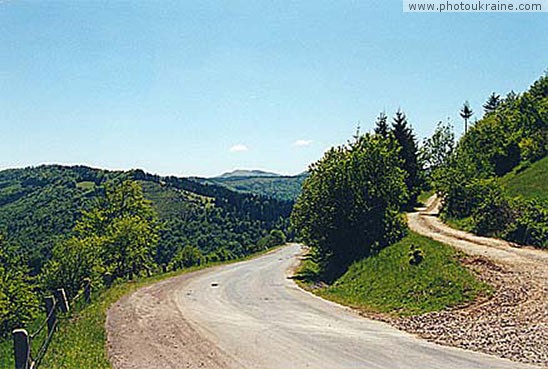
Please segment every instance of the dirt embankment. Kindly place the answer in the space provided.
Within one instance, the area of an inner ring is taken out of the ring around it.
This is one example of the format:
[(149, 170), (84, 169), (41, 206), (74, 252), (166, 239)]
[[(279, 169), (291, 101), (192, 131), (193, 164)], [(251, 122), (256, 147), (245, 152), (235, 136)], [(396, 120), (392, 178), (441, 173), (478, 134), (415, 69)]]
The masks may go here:
[(451, 228), (441, 222), (438, 217), (439, 202), (433, 197), (427, 207), (416, 212), (408, 214), (408, 225), (413, 231), (451, 245), (464, 252), (463, 261), (482, 279), (494, 287), (494, 294), (489, 298), (480, 299), (469, 306), (457, 308), (450, 311), (431, 313), (408, 318), (388, 319), (393, 324), (399, 328), (438, 343), (484, 352), (526, 363), (548, 366), (548, 252), (528, 247), (519, 248), (505, 241), (477, 236)]

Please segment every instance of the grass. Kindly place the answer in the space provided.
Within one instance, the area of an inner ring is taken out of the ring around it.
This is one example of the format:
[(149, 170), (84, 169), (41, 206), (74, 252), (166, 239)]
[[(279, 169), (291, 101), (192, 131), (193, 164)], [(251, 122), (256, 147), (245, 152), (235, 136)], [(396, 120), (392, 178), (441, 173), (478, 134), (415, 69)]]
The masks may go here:
[[(95, 296), (92, 303), (84, 307), (69, 319), (62, 322), (54, 336), (51, 344), (40, 367), (44, 369), (110, 369), (111, 365), (108, 359), (106, 348), (106, 333), (105, 328), (106, 314), (109, 307), (123, 296), (133, 292), (140, 288), (168, 278), (198, 270), (224, 264), (234, 263), (250, 259), (271, 251), (280, 247), (278, 246), (243, 258), (229, 261), (209, 264), (167, 273), (135, 281), (121, 282)], [(0, 341), (1, 368), (13, 368), (13, 347), (11, 339)]]
[(434, 195), (435, 191), (432, 189), (433, 190), (426, 191), (422, 191), (419, 195), (417, 199), (418, 203), (425, 206), (428, 199), (433, 195)]
[(473, 220), (471, 216), (463, 218), (455, 218), (445, 217), (443, 218), (443, 222), (453, 228), (468, 232), (473, 232), (474, 228), (474, 224)]
[(508, 194), (513, 197), (517, 196), (521, 196), (526, 199), (535, 199), (548, 204), (548, 157), (546, 157), (532, 164), (520, 166), (501, 178), (501, 183)]
[[(412, 232), (399, 242), (384, 249), (377, 255), (358, 261), (351, 265), (347, 272), (331, 285), (317, 288), (318, 267), (310, 260), (306, 260), (301, 265), (297, 275), (301, 285), (309, 288), (316, 294), (324, 298), (365, 311), (405, 316), (437, 311), (467, 303), (479, 296), (491, 293), (490, 287), (476, 278), (474, 274), (463, 266), (459, 260), (459, 253), (451, 247)], [(409, 253), (411, 245), (417, 246), (424, 252), (424, 260), (417, 267), (409, 264)]]
[(83, 182), (79, 182), (76, 184), (77, 188), (79, 188), (85, 190), (91, 190), (95, 188), (95, 183), (90, 181), (81, 181)]

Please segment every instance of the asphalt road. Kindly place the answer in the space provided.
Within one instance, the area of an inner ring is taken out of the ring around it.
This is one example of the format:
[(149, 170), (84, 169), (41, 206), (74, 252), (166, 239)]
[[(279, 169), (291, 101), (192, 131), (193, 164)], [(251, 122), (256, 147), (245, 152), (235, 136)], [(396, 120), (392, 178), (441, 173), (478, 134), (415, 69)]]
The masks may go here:
[(219, 349), (230, 359), (225, 362), (227, 366), (262, 368), (508, 368), (525, 366), (488, 355), (430, 343), (398, 330), (387, 324), (363, 318), (348, 309), (336, 304), (328, 302), (302, 290), (288, 277), (288, 271), (294, 265), (301, 250), (299, 245), (294, 244), (250, 261), (228, 265), (198, 274), (182, 282), (175, 292), (174, 301), (180, 313), (203, 339)]

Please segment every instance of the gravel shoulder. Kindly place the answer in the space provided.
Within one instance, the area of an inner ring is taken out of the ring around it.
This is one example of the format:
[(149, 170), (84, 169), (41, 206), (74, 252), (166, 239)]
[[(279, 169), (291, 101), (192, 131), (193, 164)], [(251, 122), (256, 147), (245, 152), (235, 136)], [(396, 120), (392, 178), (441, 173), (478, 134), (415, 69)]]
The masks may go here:
[(224, 368), (238, 366), (216, 345), (196, 332), (195, 328), (188, 322), (177, 307), (176, 298), (181, 285), (193, 277), (205, 272), (202, 271), (186, 274), (153, 284), (124, 297), (117, 302), (108, 310), (106, 323), (107, 339), (107, 349), (112, 366), (116, 369), (189, 368)]
[(440, 203), (434, 196), (429, 201), (427, 207), (408, 215), (408, 224), (413, 231), (450, 245), (465, 253), (463, 260), (480, 278), (494, 287), (494, 295), (488, 299), (481, 299), (468, 306), (458, 308), (448, 311), (432, 313), (406, 318), (385, 318), (392, 324), (399, 328), (418, 335), (434, 342), (492, 354), (524, 363), (534, 364), (548, 367), (548, 252), (530, 247), (518, 247), (506, 241), (478, 236), (448, 227), (438, 217)]

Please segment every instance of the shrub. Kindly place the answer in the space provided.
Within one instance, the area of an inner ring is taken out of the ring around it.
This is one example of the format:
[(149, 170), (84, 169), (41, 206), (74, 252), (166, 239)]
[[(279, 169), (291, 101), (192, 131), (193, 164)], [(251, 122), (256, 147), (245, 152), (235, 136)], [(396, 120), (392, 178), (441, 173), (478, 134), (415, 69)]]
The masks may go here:
[(536, 201), (526, 201), (518, 198), (511, 201), (513, 211), (512, 220), (503, 231), (503, 238), (518, 243), (531, 245), (543, 248), (548, 248), (548, 210)]

